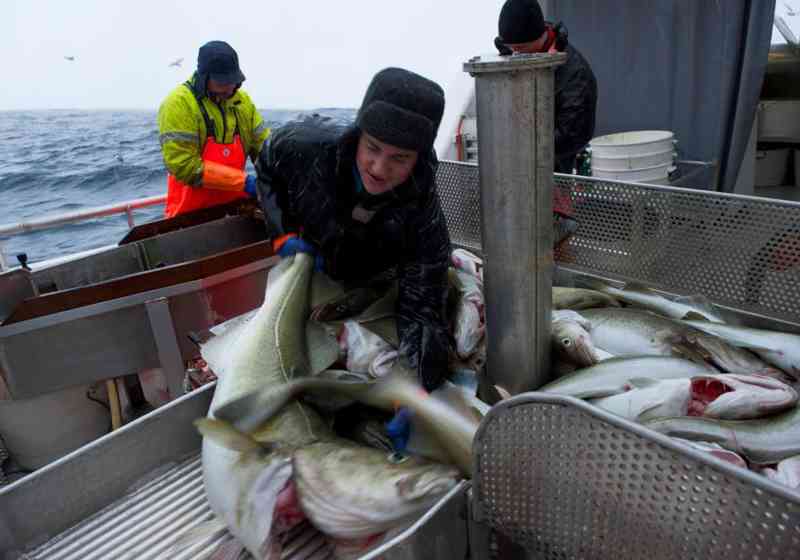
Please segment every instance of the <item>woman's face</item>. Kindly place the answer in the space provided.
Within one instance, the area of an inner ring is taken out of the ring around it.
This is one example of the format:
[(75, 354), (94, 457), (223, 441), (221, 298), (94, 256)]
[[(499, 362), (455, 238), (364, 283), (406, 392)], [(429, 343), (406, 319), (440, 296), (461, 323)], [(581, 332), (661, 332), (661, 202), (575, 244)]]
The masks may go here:
[(358, 170), (365, 188), (369, 194), (378, 195), (388, 192), (402, 184), (411, 176), (418, 159), (418, 152), (414, 150), (403, 149), (385, 143), (362, 131), (359, 141), (356, 156), (356, 162)]

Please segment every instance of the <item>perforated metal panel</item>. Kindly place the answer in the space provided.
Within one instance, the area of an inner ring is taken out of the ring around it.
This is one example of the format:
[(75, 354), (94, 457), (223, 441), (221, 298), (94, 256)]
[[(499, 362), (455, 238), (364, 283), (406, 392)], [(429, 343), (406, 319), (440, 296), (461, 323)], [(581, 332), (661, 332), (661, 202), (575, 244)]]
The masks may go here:
[(437, 176), (437, 188), (441, 204), (446, 220), (452, 244), (479, 252), (481, 248), (481, 227), (480, 194), (478, 168), (477, 164), (449, 161), (442, 161), (439, 165)]
[[(769, 318), (800, 324), (800, 203), (669, 187), (630, 184), (557, 174), (553, 185), (572, 199), (578, 224), (577, 233), (554, 255), (558, 264), (578, 271), (626, 281), (636, 281), (668, 292), (687, 295), (702, 294), (715, 303)], [(437, 181), (440, 197), (454, 243), (480, 251), (481, 243), (478, 169), (476, 165), (445, 161), (440, 163)]]
[(495, 406), (485, 419), (475, 439), (474, 511), (477, 518), (530, 550), (537, 560), (587, 559), (648, 560), (683, 558), (724, 559), (783, 559), (796, 557), (800, 550), (800, 495), (761, 477), (709, 457), (655, 433), (575, 399), (530, 392)]

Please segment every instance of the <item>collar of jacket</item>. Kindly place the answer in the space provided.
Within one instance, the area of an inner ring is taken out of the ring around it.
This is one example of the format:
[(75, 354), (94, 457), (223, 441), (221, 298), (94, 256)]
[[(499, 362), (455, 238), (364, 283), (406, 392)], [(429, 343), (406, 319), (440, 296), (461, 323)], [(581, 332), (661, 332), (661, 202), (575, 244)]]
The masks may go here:
[[(195, 71), (192, 76), (188, 81), (190, 88), (197, 98), (200, 99), (207, 98), (207, 83), (208, 79), (207, 75), (201, 74)], [(232, 97), (224, 101), (222, 105), (226, 107), (229, 105), (236, 105), (240, 103), (239, 90), (237, 90)]]
[[(366, 206), (371, 208), (405, 204), (422, 197), (424, 186), (427, 182), (425, 178), (431, 171), (425, 168), (430, 167), (430, 156), (425, 157), (421, 154), (411, 176), (408, 180), (391, 191), (380, 195), (371, 195), (365, 192), (361, 200)], [(361, 132), (359, 128), (351, 125), (342, 135), (337, 144), (336, 175), (340, 184), (353, 185), (352, 169), (355, 160), (358, 143)]]
[(546, 24), (549, 33), (547, 49), (549, 49), (553, 45), (558, 52), (564, 52), (569, 44), (568, 35), (569, 37), (568, 29), (562, 21), (555, 24), (548, 22)]

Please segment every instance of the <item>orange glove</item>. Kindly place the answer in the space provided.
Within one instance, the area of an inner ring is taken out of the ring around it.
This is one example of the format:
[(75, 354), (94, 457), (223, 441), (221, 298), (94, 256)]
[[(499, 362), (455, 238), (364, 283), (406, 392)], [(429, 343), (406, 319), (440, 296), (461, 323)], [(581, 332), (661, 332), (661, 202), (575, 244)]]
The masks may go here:
[(244, 190), (246, 181), (247, 174), (243, 171), (236, 168), (215, 162), (207, 161), (203, 161), (202, 187), (227, 191), (240, 192)]

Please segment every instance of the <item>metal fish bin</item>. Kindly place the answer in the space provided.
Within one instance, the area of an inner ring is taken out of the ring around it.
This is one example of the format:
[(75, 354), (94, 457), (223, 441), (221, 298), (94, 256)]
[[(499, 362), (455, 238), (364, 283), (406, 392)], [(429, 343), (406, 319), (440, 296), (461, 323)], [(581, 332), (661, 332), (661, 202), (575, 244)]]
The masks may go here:
[[(456, 488), (413, 525), (365, 558), (411, 559), (444, 558), (628, 559), (707, 558), (715, 559), (790, 558), (800, 549), (800, 495), (767, 479), (699, 453), (667, 437), (573, 399), (531, 392), (500, 403), (484, 418), (473, 445), (474, 480)], [(557, 284), (585, 274), (618, 281), (634, 280), (675, 296), (701, 293), (751, 326), (800, 332), (800, 271), (776, 263), (776, 251), (790, 255), (800, 250), (800, 204), (692, 190), (555, 175), (554, 186), (571, 196), (580, 226), (575, 236), (555, 254)], [(0, 491), (0, 552), (7, 558), (116, 558), (131, 553), (138, 558), (155, 558), (212, 516), (202, 487), (199, 437), (191, 422), (206, 413), (214, 390), (211, 384), (181, 398), (84, 447)], [(453, 244), (482, 254), (478, 167), (472, 164), (443, 161), (438, 168), (438, 189)], [(301, 526), (292, 536), (284, 558), (304, 558), (322, 551), (318, 533)], [(230, 536), (223, 530), (172, 557), (198, 559)]]
[[(793, 557), (800, 551), (800, 494), (766, 478), (700, 453), (677, 441), (575, 399), (530, 391), (495, 406), (484, 419), (475, 441), (470, 533), (472, 558), (598, 559), (739, 558), (775, 559)], [(800, 333), (800, 203), (679, 188), (626, 183), (555, 174), (554, 188), (571, 197), (579, 226), (575, 235), (556, 252), (556, 284), (568, 285), (581, 275), (642, 284), (672, 296), (704, 295), (746, 326)], [(476, 164), (442, 162), (438, 186), (453, 244), (482, 254), (479, 178)]]

